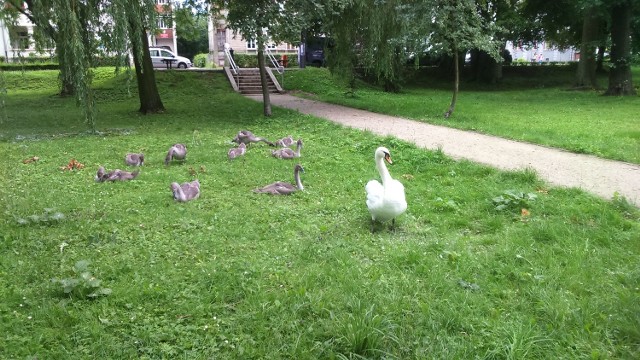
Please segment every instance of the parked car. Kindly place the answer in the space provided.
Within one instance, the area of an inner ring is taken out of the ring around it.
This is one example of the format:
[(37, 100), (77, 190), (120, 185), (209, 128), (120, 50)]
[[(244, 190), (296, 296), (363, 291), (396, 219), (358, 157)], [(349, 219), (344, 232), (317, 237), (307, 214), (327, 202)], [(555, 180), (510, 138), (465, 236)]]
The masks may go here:
[(161, 60), (166, 59), (173, 59), (177, 60), (171, 65), (177, 68), (184, 69), (189, 68), (193, 66), (192, 62), (188, 58), (176, 55), (173, 52), (161, 47), (149, 47), (149, 50), (153, 65), (154, 68), (166, 68), (166, 63)]

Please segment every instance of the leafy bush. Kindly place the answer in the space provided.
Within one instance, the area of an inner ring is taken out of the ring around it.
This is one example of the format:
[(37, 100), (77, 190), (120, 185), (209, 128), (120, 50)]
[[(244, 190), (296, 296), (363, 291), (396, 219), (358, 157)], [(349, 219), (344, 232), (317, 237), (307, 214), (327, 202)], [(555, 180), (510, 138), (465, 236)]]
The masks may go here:
[(208, 55), (209, 54), (203, 53), (199, 54), (194, 55), (193, 64), (196, 67), (200, 67), (202, 68), (207, 67), (208, 63), (207, 59)]
[(89, 270), (89, 262), (85, 260), (82, 260), (75, 263), (73, 270), (75, 276), (70, 278), (58, 279), (55, 278), (51, 281), (62, 286), (63, 293), (68, 295), (83, 299), (86, 298), (95, 298), (111, 294), (112, 290), (101, 286), (101, 280), (95, 278)]
[(533, 201), (537, 198), (537, 195), (533, 193), (526, 193), (519, 191), (508, 190), (501, 195), (492, 199), (496, 210), (518, 210), (529, 207), (529, 203)]
[[(253, 54), (240, 54), (234, 53), (234, 59), (237, 65), (241, 68), (254, 68), (258, 67), (257, 55)], [(296, 54), (287, 54), (287, 68), (297, 67), (299, 65), (298, 60)], [(279, 62), (282, 58), (283, 54), (274, 54), (274, 56)], [(266, 57), (264, 61), (268, 61)], [(270, 66), (270, 62), (266, 63)]]
[(234, 60), (238, 66), (238, 67), (245, 68), (253, 68), (258, 67), (258, 64), (257, 55), (247, 54), (239, 54), (235, 53), (233, 57), (234, 57)]
[(60, 212), (54, 212), (54, 210), (50, 208), (45, 208), (43, 213), (39, 215), (31, 215), (25, 218), (17, 217), (16, 220), (19, 225), (39, 224), (40, 225), (51, 225), (59, 222), (65, 218), (64, 214)]

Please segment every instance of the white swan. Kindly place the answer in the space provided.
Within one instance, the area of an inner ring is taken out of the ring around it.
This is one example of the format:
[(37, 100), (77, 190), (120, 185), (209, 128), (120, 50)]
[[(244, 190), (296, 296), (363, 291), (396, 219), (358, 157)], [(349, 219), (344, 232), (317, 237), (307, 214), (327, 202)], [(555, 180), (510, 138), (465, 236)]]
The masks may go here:
[(392, 162), (389, 150), (384, 147), (378, 147), (375, 152), (375, 159), (376, 167), (381, 177), (382, 183), (376, 180), (370, 180), (365, 187), (367, 195), (366, 204), (371, 215), (372, 219), (372, 232), (373, 230), (373, 225), (375, 221), (384, 222), (392, 220), (392, 225), (395, 225), (395, 218), (405, 212), (407, 208), (404, 187), (399, 181), (392, 178), (384, 162), (384, 160), (391, 164)]

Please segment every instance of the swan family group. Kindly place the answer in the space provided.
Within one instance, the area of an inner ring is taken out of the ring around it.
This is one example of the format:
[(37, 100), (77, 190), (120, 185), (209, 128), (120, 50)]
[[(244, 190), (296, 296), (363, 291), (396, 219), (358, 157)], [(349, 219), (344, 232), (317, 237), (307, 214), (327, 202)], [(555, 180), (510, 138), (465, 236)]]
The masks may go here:
[[(374, 154), (375, 163), (382, 181), (371, 180), (365, 185), (366, 197), (366, 204), (372, 219), (372, 232), (374, 223), (391, 221), (395, 225), (395, 218), (405, 212), (407, 208), (404, 187), (401, 182), (392, 178), (384, 162), (392, 163), (390, 152), (386, 147), (378, 147)], [(238, 146), (230, 149), (227, 154), (230, 161), (246, 154), (247, 146), (253, 143), (263, 142), (278, 149), (272, 151), (272, 156), (279, 159), (293, 159), (301, 157), (302, 139), (295, 141), (292, 136), (285, 137), (274, 142), (256, 136), (248, 130), (241, 130), (233, 140)], [(304, 169), (299, 163), (294, 166), (294, 184), (278, 181), (253, 190), (257, 193), (266, 193), (276, 195), (289, 195), (294, 192), (304, 190), (300, 176)], [(200, 192), (200, 184), (197, 179), (193, 181), (183, 183), (171, 182), (170, 188), (176, 201), (184, 202), (199, 198)], [(126, 181), (135, 179), (141, 171), (137, 170), (131, 172), (118, 169), (108, 172), (100, 165), (95, 177), (96, 182)], [(185, 161), (187, 154), (187, 147), (183, 144), (173, 144), (168, 151), (164, 162), (166, 166), (173, 160)], [(125, 157), (125, 164), (131, 166), (144, 166), (144, 154), (138, 153), (128, 153)], [(296, 150), (290, 149), (295, 145)]]

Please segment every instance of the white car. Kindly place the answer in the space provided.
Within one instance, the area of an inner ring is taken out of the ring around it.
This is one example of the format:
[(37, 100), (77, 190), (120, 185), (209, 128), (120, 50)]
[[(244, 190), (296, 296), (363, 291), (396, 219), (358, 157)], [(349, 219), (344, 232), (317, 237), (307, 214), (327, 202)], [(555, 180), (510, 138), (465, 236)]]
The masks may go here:
[(157, 47), (150, 47), (149, 50), (153, 65), (154, 68), (167, 68), (167, 60), (175, 60), (171, 62), (171, 67), (174, 68), (184, 69), (189, 68), (193, 66), (192, 62), (187, 58), (180, 56), (174, 54), (173, 52), (163, 48)]

